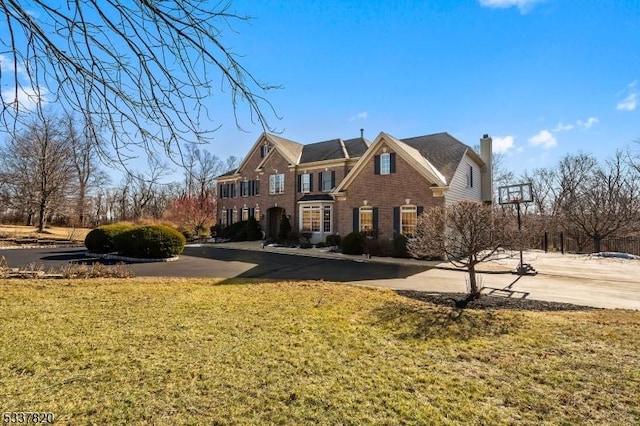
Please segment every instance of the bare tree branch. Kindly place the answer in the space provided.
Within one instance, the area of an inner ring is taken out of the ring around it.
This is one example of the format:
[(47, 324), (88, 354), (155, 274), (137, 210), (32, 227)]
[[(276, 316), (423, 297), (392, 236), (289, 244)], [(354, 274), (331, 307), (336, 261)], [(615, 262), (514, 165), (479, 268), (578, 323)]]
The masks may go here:
[(133, 1), (105, 0), (76, 0), (67, 2), (0, 0), (0, 11), (5, 17), (3, 30), (8, 35), (0, 40), (0, 54), (3, 60), (0, 72), (0, 83), (14, 89), (0, 92), (0, 120), (5, 127), (14, 129), (25, 122), (25, 114), (30, 107), (42, 114), (44, 103), (56, 103), (68, 113), (79, 113), (95, 134), (104, 132), (110, 135), (107, 144), (99, 146), (102, 158), (124, 163), (141, 149), (147, 152), (161, 153), (180, 163), (185, 143), (206, 143), (223, 123), (214, 124), (207, 105), (211, 99), (227, 91), (237, 127), (243, 129), (238, 112), (240, 106), (248, 108), (250, 121), (270, 130), (265, 112), (277, 115), (263, 94), (274, 87), (261, 83), (240, 62), (237, 55), (221, 42), (223, 28), (229, 29), (232, 23), (246, 21), (248, 17), (231, 12), (230, 3), (219, 3), (202, 0)]

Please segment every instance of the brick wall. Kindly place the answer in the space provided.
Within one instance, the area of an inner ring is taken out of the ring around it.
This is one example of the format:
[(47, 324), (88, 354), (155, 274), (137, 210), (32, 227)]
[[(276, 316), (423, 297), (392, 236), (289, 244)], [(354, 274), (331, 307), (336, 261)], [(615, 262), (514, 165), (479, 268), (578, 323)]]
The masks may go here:
[[(345, 192), (346, 200), (336, 202), (337, 231), (343, 236), (353, 231), (353, 208), (364, 206), (364, 200), (367, 200), (367, 205), (378, 208), (378, 233), (381, 238), (393, 238), (393, 208), (407, 204), (407, 198), (411, 205), (423, 206), (426, 211), (431, 206), (444, 205), (444, 197), (433, 197), (429, 182), (404, 160), (396, 154), (396, 172), (388, 175), (374, 175), (374, 156), (367, 162), (364, 168), (349, 185)], [(379, 155), (385, 152), (392, 152), (386, 145), (382, 145), (374, 155)]]

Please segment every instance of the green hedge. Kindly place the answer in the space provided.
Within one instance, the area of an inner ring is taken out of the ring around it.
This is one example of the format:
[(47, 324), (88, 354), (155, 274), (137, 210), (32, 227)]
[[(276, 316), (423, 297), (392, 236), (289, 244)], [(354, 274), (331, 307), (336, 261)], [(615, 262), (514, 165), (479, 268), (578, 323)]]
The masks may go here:
[(358, 255), (363, 254), (365, 243), (364, 236), (360, 233), (356, 232), (352, 232), (344, 237), (342, 241), (342, 254)]
[(119, 250), (116, 246), (114, 240), (117, 235), (132, 228), (131, 225), (115, 223), (117, 224), (104, 225), (96, 228), (90, 231), (85, 238), (85, 245), (89, 251), (101, 253), (107, 253)]
[(126, 256), (142, 258), (168, 258), (180, 254), (184, 249), (186, 242), (185, 237), (177, 230), (168, 226), (160, 225), (147, 225), (145, 226), (139, 226), (126, 230), (115, 237), (115, 244), (119, 249), (119, 253)]

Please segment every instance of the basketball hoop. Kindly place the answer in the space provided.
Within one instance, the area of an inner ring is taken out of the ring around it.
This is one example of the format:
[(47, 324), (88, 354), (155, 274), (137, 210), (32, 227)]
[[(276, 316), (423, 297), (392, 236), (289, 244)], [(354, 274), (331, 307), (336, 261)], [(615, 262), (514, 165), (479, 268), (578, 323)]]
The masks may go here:
[[(521, 217), (520, 204), (525, 203), (532, 202), (533, 200), (532, 184), (530, 182), (499, 187), (499, 205), (516, 205), (517, 209), (517, 214), (518, 232), (521, 233)], [(534, 275), (538, 272), (529, 264), (525, 264), (523, 261), (523, 251), (521, 246), (520, 249), (520, 262), (517, 268), (511, 272), (515, 274), (522, 275)]]

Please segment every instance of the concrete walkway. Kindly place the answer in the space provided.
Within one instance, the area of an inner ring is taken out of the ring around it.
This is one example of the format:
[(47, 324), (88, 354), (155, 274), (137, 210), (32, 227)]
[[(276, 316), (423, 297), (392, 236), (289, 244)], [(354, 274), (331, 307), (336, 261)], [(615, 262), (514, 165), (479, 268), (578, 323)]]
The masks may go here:
[[(569, 303), (602, 308), (615, 308), (640, 310), (640, 260), (619, 259), (585, 255), (566, 255), (533, 251), (525, 253), (525, 262), (531, 264), (539, 274), (532, 276), (518, 276), (510, 273), (519, 263), (518, 253), (508, 253), (501, 258), (481, 265), (479, 279), (484, 294), (506, 297), (522, 298)], [(367, 260), (364, 256), (349, 256), (338, 253), (331, 253), (324, 249), (305, 249), (274, 247), (261, 247), (259, 242), (233, 243), (217, 244), (216, 247), (228, 249), (256, 250), (332, 259), (341, 259), (367, 263), (392, 263), (397, 264), (431, 266), (432, 269), (404, 278), (376, 280), (354, 281), (353, 284), (379, 287), (436, 292), (466, 292), (468, 276), (464, 271), (452, 270), (450, 263), (422, 261), (413, 259), (402, 259), (373, 257)]]

